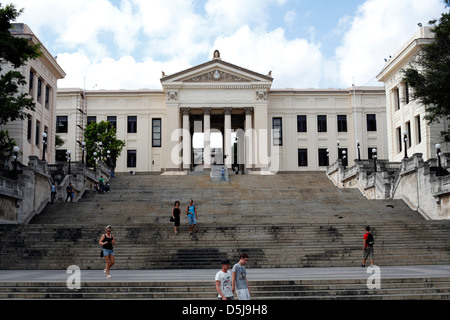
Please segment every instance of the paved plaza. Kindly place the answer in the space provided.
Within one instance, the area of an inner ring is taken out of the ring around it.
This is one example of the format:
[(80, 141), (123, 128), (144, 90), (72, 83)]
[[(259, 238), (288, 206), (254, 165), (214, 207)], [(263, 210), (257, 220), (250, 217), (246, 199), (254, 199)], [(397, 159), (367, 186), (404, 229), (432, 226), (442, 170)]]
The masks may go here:
[[(209, 281), (214, 282), (214, 276), (220, 268), (218, 265), (217, 270), (209, 269), (151, 270), (111, 270), (112, 280), (107, 280), (104, 275), (102, 270), (81, 270), (81, 282), (88, 282), (109, 281), (120, 282), (149, 282), (192, 281)], [(267, 280), (319, 280), (360, 279), (365, 280), (370, 276), (371, 272), (369, 268), (355, 267), (334, 267), (332, 268), (268, 268), (248, 269), (248, 277), (249, 281)], [(446, 277), (450, 276), (450, 265), (420, 265), (416, 266), (392, 266), (380, 267), (381, 275), (381, 279), (416, 278), (433, 278)], [(65, 270), (0, 270), (0, 282), (65, 282), (69, 275)]]

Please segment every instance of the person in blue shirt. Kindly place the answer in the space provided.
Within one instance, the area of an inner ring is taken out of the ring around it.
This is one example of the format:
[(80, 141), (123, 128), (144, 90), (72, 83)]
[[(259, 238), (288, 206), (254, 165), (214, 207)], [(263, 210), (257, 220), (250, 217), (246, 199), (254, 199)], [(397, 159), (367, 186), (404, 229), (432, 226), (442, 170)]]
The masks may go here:
[(191, 235), (197, 223), (197, 214), (196, 207), (193, 203), (193, 202), (192, 198), (189, 202), (189, 204), (186, 209), (186, 213), (188, 217), (189, 231)]

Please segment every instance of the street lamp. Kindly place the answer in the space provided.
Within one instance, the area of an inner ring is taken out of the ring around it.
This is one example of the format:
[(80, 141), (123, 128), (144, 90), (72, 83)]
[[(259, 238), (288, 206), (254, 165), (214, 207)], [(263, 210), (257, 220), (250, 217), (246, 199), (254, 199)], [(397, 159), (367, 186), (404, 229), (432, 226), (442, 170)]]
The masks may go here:
[(344, 167), (345, 170), (345, 168), (347, 163), (346, 162), (346, 157), (347, 159), (346, 155), (346, 151), (344, 149), (342, 152), (343, 156), (343, 160), (342, 163)]
[(97, 152), (95, 152), (93, 153), (94, 159), (94, 171), (96, 171), (96, 166), (97, 156)]
[(14, 172), (16, 175), (17, 167), (17, 162), (19, 158), (19, 154), (20, 148), (18, 146), (14, 146), (13, 149), (14, 155), (12, 157), (14, 161), (13, 168), (14, 166)]
[(361, 160), (360, 151), (360, 141), (358, 140), (356, 141), (357, 145), (358, 156), (358, 160)]
[(84, 140), (82, 143), (82, 158), (81, 162), (84, 163), (84, 154), (86, 146), (86, 142)]
[(374, 160), (374, 172), (377, 172), (377, 166), (376, 162), (377, 158), (377, 150), (378, 149), (374, 148), (372, 150), (372, 157)]
[(66, 153), (67, 155), (66, 157), (69, 163), (68, 172), (70, 175), (71, 173), (71, 155), (72, 151), (70, 150), (69, 149)]
[(46, 132), (43, 132), (42, 135), (43, 139), (42, 144), (43, 142), (43, 148), (42, 161), (46, 161), (45, 158), (45, 154), (47, 146), (47, 136), (48, 136)]
[(404, 148), (405, 148), (404, 153), (405, 154), (404, 158), (406, 159), (408, 158), (407, 153), (407, 143), (408, 139), (407, 132), (405, 129), (403, 132)]
[(440, 176), (442, 171), (441, 164), (441, 155), (442, 157), (441, 148), (441, 143), (440, 145), (439, 143), (435, 145), (436, 149), (437, 149), (437, 153), (436, 153), (438, 160), (438, 167), (437, 176)]

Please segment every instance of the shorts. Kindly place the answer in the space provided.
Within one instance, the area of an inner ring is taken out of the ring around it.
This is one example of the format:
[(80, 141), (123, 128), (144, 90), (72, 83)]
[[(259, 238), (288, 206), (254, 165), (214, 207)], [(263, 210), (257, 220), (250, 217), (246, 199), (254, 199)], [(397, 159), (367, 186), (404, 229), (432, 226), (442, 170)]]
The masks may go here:
[(195, 225), (197, 224), (197, 220), (196, 220), (195, 216), (191, 215), (188, 215), (188, 221), (189, 225)]
[(110, 255), (114, 256), (114, 251), (111, 249), (103, 249), (103, 255), (106, 256)]
[(374, 252), (373, 247), (366, 247), (364, 250), (363, 254), (363, 258), (366, 259), (373, 259), (374, 257)]
[(250, 294), (248, 289), (236, 289), (236, 292), (239, 300), (250, 300)]

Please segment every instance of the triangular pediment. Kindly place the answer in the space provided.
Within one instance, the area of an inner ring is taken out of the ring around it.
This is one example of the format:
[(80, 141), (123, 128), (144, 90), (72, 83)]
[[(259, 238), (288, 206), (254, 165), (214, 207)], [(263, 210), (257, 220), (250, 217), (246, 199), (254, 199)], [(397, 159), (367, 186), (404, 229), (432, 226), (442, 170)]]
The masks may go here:
[(265, 75), (246, 69), (224, 61), (220, 59), (214, 59), (202, 64), (176, 73), (171, 75), (166, 75), (164, 73), (161, 79), (162, 86), (177, 83), (184, 83), (188, 84), (203, 83), (253, 83), (257, 82), (264, 83), (272, 83), (273, 79), (270, 75)]

